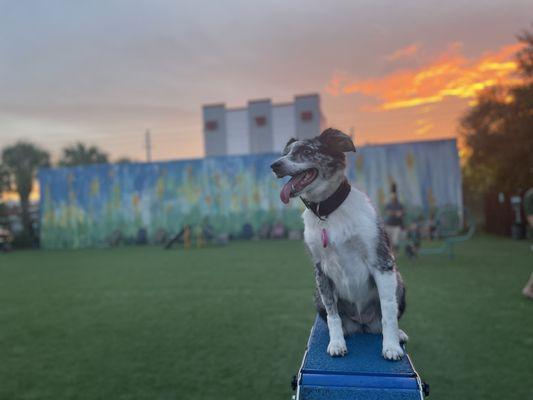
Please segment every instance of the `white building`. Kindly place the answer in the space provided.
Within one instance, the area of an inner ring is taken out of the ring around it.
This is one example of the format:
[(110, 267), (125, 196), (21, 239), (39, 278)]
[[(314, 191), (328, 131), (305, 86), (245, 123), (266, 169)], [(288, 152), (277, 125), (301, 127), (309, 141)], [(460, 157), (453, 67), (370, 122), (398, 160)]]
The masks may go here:
[(320, 98), (318, 94), (295, 96), (293, 103), (285, 103), (273, 104), (270, 99), (248, 101), (247, 107), (239, 108), (226, 108), (224, 103), (203, 106), (203, 118), (205, 156), (252, 154), (274, 152), (280, 152), (291, 137), (300, 139), (313, 137), (319, 134), (324, 128), (324, 119), (320, 107)]

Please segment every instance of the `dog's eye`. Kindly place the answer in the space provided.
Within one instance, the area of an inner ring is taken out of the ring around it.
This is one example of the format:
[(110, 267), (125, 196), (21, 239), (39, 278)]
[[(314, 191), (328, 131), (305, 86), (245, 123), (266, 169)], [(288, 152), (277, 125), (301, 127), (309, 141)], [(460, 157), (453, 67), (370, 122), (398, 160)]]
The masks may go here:
[(304, 149), (303, 152), (304, 155), (308, 156), (312, 154), (312, 150), (308, 149)]

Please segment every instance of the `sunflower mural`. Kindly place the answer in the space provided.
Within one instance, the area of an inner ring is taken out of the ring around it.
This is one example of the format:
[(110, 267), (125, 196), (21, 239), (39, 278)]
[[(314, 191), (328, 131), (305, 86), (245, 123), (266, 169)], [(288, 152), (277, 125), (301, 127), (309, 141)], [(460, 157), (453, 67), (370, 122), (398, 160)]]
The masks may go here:
[[(283, 181), (275, 179), (269, 167), (278, 154), (257, 155), (220, 157), (196, 160), (110, 165), (96, 165), (69, 168), (43, 169), (39, 172), (40, 190), (41, 243), (44, 248), (76, 248), (108, 245), (109, 238), (118, 232), (124, 237), (126, 242), (133, 241), (140, 229), (146, 229), (151, 241), (158, 231), (164, 230), (172, 234), (189, 224), (195, 233), (206, 217), (217, 233), (238, 234), (245, 223), (251, 223), (256, 230), (263, 224), (280, 220), (291, 229), (302, 229), (301, 216), (304, 207), (298, 199), (293, 199), (289, 205), (283, 205), (278, 197)], [(455, 140), (409, 143), (394, 145), (359, 147), (356, 155), (347, 157), (348, 176), (354, 185), (366, 191), (378, 208), (386, 202), (390, 180), (397, 181), (404, 204), (427, 210), (447, 205), (461, 206), (461, 177)]]
[(406, 167), (404, 177), (405, 191), (404, 195), (408, 198), (411, 199), (410, 202), (417, 205), (422, 203), (422, 192), (419, 185), (420, 181), (420, 173), (423, 173), (417, 165), (419, 161), (415, 152), (414, 149), (408, 149), (405, 156), (405, 163)]

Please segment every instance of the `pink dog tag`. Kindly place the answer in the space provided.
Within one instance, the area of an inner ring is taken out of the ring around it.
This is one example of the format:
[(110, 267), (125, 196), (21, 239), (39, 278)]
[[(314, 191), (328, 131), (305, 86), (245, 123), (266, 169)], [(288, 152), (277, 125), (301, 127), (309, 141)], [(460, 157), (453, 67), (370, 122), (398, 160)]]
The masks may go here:
[(325, 249), (328, 245), (329, 241), (327, 232), (325, 228), (322, 228), (322, 238), (323, 246)]

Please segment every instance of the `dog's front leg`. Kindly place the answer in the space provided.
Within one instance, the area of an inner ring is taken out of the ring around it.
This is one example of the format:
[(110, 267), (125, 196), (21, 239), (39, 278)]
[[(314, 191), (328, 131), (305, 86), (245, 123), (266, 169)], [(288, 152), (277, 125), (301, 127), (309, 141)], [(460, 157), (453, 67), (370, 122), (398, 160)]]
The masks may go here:
[(337, 297), (333, 283), (323, 272), (321, 264), (317, 263), (315, 267), (315, 275), (317, 287), (323, 304), (326, 310), (327, 318), (327, 323), (330, 337), (330, 341), (328, 346), (327, 351), (331, 356), (344, 356), (347, 352), (347, 348), (343, 333), (342, 321), (338, 313), (337, 304)]
[(404, 353), (400, 343), (398, 321), (398, 306), (396, 294), (397, 284), (397, 280), (396, 273), (392, 270), (376, 270), (373, 275), (377, 287), (380, 300), (382, 316), (382, 323), (383, 345), (382, 353), (385, 358), (391, 360), (397, 360), (401, 358)]

